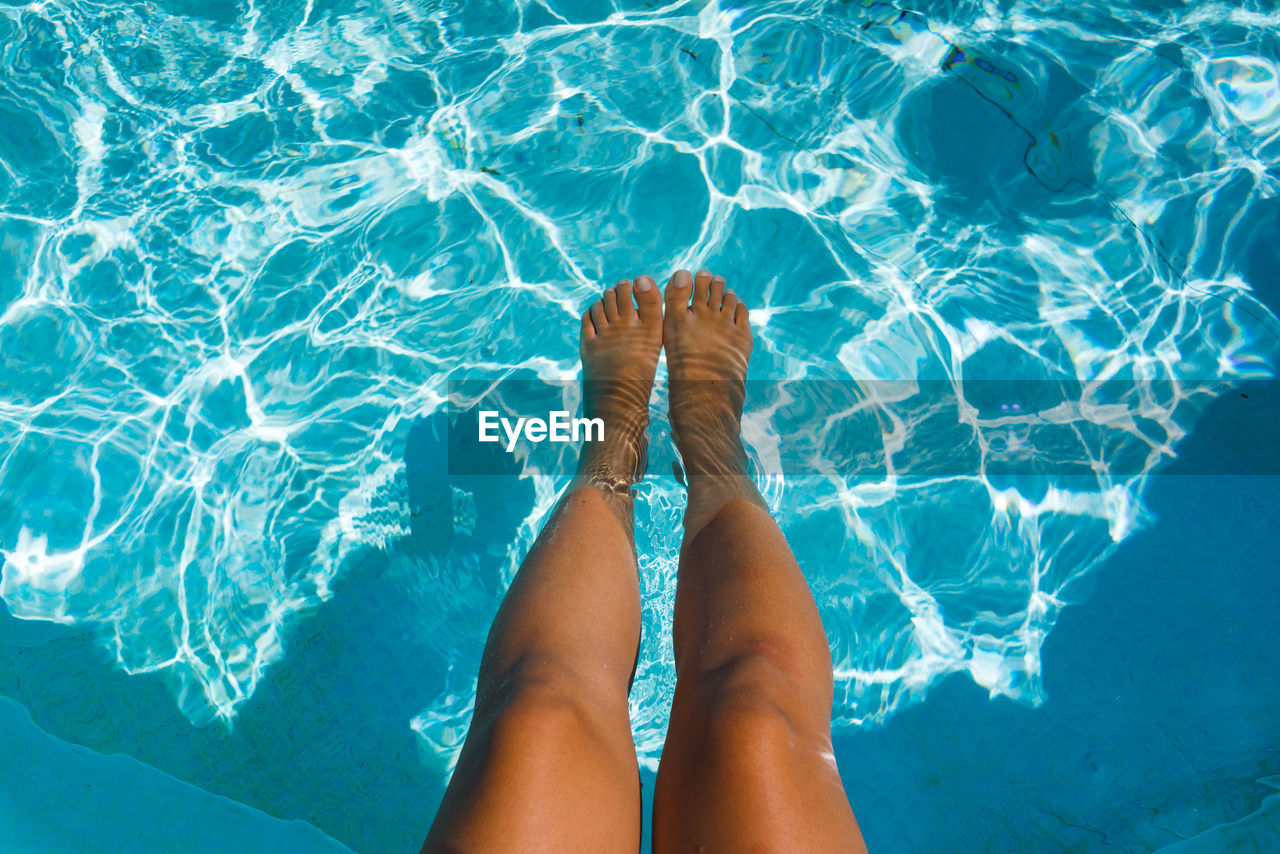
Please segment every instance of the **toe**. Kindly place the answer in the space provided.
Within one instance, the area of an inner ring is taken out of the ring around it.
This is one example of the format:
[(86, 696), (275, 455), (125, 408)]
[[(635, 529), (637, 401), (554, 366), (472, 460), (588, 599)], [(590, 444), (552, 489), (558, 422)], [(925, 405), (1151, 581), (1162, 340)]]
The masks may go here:
[(709, 304), (712, 309), (719, 312), (722, 308), (723, 297), (725, 290), (725, 280), (722, 276), (716, 275), (711, 278), (709, 296)]
[(733, 316), (734, 324), (740, 328), (745, 329), (749, 329), (749, 315), (747, 306), (744, 302), (738, 301)]
[(712, 276), (709, 271), (704, 269), (698, 271), (694, 279), (693, 305), (698, 306), (704, 306), (708, 304), (709, 300), (709, 289)]
[(641, 320), (647, 324), (661, 319), (662, 313), (662, 298), (660, 292), (652, 278), (646, 275), (642, 275), (635, 280), (634, 291), (634, 299)]
[(584, 311), (581, 317), (581, 337), (584, 341), (593, 339), (596, 335), (595, 325), (591, 317), (590, 311)]
[(688, 270), (679, 270), (672, 277), (666, 289), (665, 295), (668, 315), (672, 314), (672, 310), (688, 306), (690, 297), (692, 280)]
[(735, 314), (736, 308), (740, 301), (735, 293), (731, 290), (725, 290), (722, 297), (721, 308), (721, 313), (731, 321), (733, 320)]
[(618, 286), (618, 316), (624, 320), (629, 321), (636, 316), (636, 303), (632, 301), (631, 294), (637, 284), (637, 280), (633, 279), (624, 286)]
[(612, 323), (618, 320), (620, 314), (617, 290), (625, 284), (629, 286), (629, 284), (626, 280), (622, 280), (615, 286), (605, 289), (602, 298), (605, 316), (608, 322)]
[(636, 311), (632, 298), (633, 284), (629, 281), (622, 281), (616, 287), (616, 297), (619, 319), (626, 323), (635, 315)]
[(597, 300), (591, 306), (589, 312), (597, 333), (598, 334), (606, 329), (608, 325), (603, 302), (602, 300)]

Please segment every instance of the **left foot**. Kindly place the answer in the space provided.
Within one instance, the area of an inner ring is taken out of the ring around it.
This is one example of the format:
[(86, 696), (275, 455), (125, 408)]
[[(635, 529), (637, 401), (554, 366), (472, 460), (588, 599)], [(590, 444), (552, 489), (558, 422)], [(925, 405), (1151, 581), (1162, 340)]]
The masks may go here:
[(649, 276), (639, 276), (634, 283), (624, 279), (609, 289), (582, 316), (580, 351), (583, 366), (584, 416), (604, 421), (604, 440), (585, 444), (577, 471), (590, 485), (623, 494), (643, 476), (646, 460), (649, 399), (662, 343), (662, 294)]

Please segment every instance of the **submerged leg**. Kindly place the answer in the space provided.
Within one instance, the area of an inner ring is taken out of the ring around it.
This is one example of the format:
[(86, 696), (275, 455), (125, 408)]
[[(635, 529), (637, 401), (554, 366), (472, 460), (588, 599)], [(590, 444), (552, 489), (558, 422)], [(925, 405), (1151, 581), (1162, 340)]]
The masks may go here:
[(634, 286), (625, 281), (610, 289), (583, 315), (581, 347), (586, 416), (605, 420), (604, 441), (585, 445), (576, 475), (520, 568), (497, 613), (482, 656), (474, 717), (456, 767), (423, 852), (635, 852), (639, 847), (641, 814), (638, 769), (626, 702), (640, 638), (640, 601), (632, 526), (631, 485), (643, 474), (649, 397), (661, 343), (661, 296), (651, 278), (639, 277)]
[(854, 852), (866, 850), (836, 768), (831, 742), (832, 668), (827, 639), (807, 582), (747, 472), (739, 428), (751, 339), (746, 308), (720, 279), (700, 270), (690, 293), (689, 273), (681, 270), (668, 285), (664, 337), (667, 350), (672, 427), (686, 470), (689, 494), (679, 569), (673, 633), (678, 680), (655, 792), (653, 839), (656, 852)]

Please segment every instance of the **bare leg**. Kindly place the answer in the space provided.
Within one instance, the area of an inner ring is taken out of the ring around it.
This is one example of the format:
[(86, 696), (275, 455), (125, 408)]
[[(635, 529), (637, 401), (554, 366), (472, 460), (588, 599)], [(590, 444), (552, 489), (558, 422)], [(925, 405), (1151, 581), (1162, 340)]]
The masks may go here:
[(423, 852), (626, 852), (632, 854), (639, 848), (641, 815), (638, 769), (626, 700), (639, 648), (640, 600), (633, 542), (631, 485), (643, 474), (649, 397), (661, 343), (661, 296), (650, 277), (637, 278), (634, 299), (629, 281), (610, 287), (582, 318), (582, 348), (586, 416), (605, 419), (605, 441), (585, 446), (577, 474), (521, 566), (496, 615), (480, 664), (475, 714), (455, 770)]
[(656, 852), (854, 852), (866, 850), (838, 774), (831, 746), (832, 667), (827, 639), (807, 582), (747, 472), (738, 431), (751, 338), (746, 309), (720, 278), (700, 270), (690, 293), (689, 272), (679, 271), (668, 286), (663, 330), (670, 374), (670, 400), (673, 431), (685, 465), (689, 491), (675, 605), (674, 632), (677, 685), (655, 793), (653, 838)]

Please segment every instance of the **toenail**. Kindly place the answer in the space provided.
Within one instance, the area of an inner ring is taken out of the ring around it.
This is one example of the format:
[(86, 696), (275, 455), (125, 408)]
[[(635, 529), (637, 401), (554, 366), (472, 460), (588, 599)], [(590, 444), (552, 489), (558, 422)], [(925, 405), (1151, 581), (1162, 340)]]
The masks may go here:
[(648, 291), (651, 287), (650, 282), (646, 279), (637, 279), (635, 285), (635, 290), (642, 292)]

